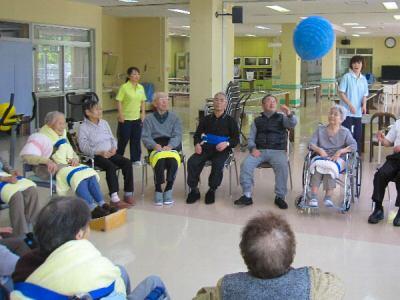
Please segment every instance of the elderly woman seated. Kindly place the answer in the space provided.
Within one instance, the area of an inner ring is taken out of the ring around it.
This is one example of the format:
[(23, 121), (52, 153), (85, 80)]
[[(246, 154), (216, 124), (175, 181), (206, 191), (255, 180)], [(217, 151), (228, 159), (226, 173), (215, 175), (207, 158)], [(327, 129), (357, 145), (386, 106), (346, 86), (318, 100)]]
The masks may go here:
[(56, 175), (56, 190), (58, 195), (66, 195), (71, 188), (79, 197), (86, 201), (89, 206), (93, 218), (97, 218), (105, 216), (117, 210), (105, 203), (98, 181), (99, 177), (95, 170), (85, 165), (80, 164), (78, 156), (73, 150), (66, 137), (66, 123), (64, 114), (54, 111), (47, 114), (45, 118), (45, 125), (36, 133), (30, 136), (26, 144), (22, 149), (20, 154), (24, 162), (35, 166), (34, 169), (36, 175), (44, 179), (48, 179), (49, 174)]
[[(116, 153), (117, 147), (117, 143), (113, 135), (108, 122), (102, 119), (102, 109), (99, 103), (90, 98), (84, 100), (82, 108), (85, 119), (79, 127), (78, 136), (79, 148), (84, 154), (89, 156), (94, 157), (94, 165), (106, 171), (106, 180), (108, 187), (111, 200), (111, 206), (119, 208), (128, 208), (135, 203), (133, 196), (133, 172), (130, 160)], [(121, 169), (124, 179), (124, 197), (121, 201), (118, 194), (119, 190), (118, 176), (116, 172), (119, 167)]]
[[(176, 177), (177, 171), (180, 164), (180, 156), (177, 151), (181, 150), (182, 136), (182, 130), (181, 121), (175, 113), (169, 111), (169, 102), (168, 93), (162, 92), (156, 92), (154, 98), (153, 105), (155, 109), (153, 113), (148, 115), (144, 120), (143, 125), (142, 140), (149, 153), (149, 161), (154, 170), (155, 191), (154, 202), (155, 205), (169, 205), (174, 203), (172, 192), (173, 184)], [(161, 185), (165, 183), (165, 171), (167, 174), (165, 187), (163, 192)]]
[(14, 290), (11, 295), (11, 299), (111, 299), (115, 300), (124, 299), (143, 299), (154, 290), (168, 297), (165, 287), (161, 280), (155, 276), (148, 277), (134, 290), (130, 292), (130, 285), (129, 278), (124, 268), (117, 266), (101, 254), (91, 242), (87, 240), (90, 232), (89, 223), (91, 218), (89, 210), (85, 202), (76, 197), (58, 197), (52, 199), (41, 211), (34, 229), (35, 235), (38, 241), (39, 247), (23, 256), (18, 262), (12, 277), (15, 283)]
[(330, 108), (328, 119), (328, 125), (319, 126), (313, 135), (309, 144), (309, 148), (317, 154), (312, 160), (310, 168), (312, 173), (311, 180), (311, 193), (309, 203), (311, 207), (318, 207), (318, 200), (317, 195), (320, 184), (323, 182), (325, 192), (324, 203), (327, 207), (334, 207), (331, 196), (333, 191), (336, 186), (336, 179), (345, 166), (344, 157), (347, 152), (355, 152), (357, 149), (357, 144), (349, 130), (341, 125), (346, 117), (346, 110), (341, 106), (337, 105)]
[(249, 271), (224, 275), (219, 281), (216, 287), (210, 287), (202, 288), (193, 300), (255, 299), (261, 300), (274, 299), (300, 299), (304, 300), (323, 299), (344, 299), (344, 289), (342, 281), (333, 274), (324, 272), (317, 268), (309, 266), (297, 268), (292, 267), (296, 251), (296, 241), (294, 233), (284, 218), (268, 211), (253, 218), (243, 228), (240, 244), (241, 255)]

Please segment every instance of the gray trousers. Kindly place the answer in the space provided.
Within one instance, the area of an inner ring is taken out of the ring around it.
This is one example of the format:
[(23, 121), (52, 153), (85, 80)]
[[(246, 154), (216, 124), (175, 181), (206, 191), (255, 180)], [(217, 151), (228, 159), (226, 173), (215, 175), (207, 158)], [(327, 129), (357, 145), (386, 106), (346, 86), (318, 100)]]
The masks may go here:
[(28, 226), (28, 224), (34, 224), (38, 215), (40, 210), (37, 191), (35, 187), (30, 187), (24, 191), (15, 193), (11, 198), (9, 202), (9, 212), (11, 225), (13, 228), (13, 234), (19, 236), (17, 235), (22, 235), (31, 231)]
[(288, 167), (286, 151), (284, 150), (278, 150), (264, 149), (260, 150), (261, 154), (258, 158), (250, 154), (241, 164), (240, 177), (240, 183), (244, 194), (245, 193), (251, 193), (254, 185), (254, 170), (259, 165), (264, 162), (268, 162), (272, 166), (275, 176), (275, 192), (276, 196), (283, 198), (286, 196), (287, 192)]

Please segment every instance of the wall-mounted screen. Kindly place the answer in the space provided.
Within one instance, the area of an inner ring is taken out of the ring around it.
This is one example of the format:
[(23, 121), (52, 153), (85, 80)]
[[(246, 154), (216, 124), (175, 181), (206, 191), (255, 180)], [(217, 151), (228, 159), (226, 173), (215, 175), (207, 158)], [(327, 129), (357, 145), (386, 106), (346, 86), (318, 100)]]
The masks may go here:
[(245, 57), (244, 60), (244, 65), (247, 66), (253, 66), (257, 65), (257, 57)]
[(400, 80), (400, 65), (382, 65), (381, 70), (381, 80)]
[(258, 65), (263, 66), (270, 65), (271, 63), (271, 58), (269, 57), (259, 57), (258, 60)]

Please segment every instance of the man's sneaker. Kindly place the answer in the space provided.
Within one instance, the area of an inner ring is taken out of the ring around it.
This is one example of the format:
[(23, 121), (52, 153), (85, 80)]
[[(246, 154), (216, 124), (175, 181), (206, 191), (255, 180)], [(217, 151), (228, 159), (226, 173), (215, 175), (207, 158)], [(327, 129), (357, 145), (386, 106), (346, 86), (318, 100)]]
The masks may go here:
[(170, 205), (174, 203), (174, 202), (172, 194), (172, 188), (171, 190), (165, 191), (163, 194), (163, 204), (166, 205)]
[(316, 198), (311, 198), (308, 203), (308, 204), (310, 207), (314, 207), (317, 208), (318, 206), (318, 199)]
[(242, 196), (238, 199), (239, 200), (234, 201), (234, 205), (241, 206), (252, 205), (253, 203), (252, 199), (251, 197), (247, 197), (244, 195)]
[(329, 197), (325, 197), (324, 199), (324, 203), (325, 207), (332, 208), (330, 207), (334, 207), (334, 203), (333, 203), (331, 198)]
[(205, 204), (213, 204), (215, 201), (215, 190), (211, 189), (209, 189), (206, 194), (205, 197)]
[(275, 205), (279, 207), (281, 209), (287, 209), (288, 207), (287, 203), (285, 202), (284, 198), (282, 198), (278, 196), (276, 196), (274, 201)]
[(398, 226), (400, 226), (400, 208), (399, 211), (398, 211), (396, 216), (395, 217), (393, 221), (393, 225), (397, 227)]
[(162, 206), (163, 204), (163, 193), (161, 192), (155, 192), (154, 199), (154, 205), (158, 206)]
[(196, 202), (196, 201), (200, 199), (200, 193), (198, 189), (199, 188), (195, 188), (191, 189), (187, 197), (186, 202), (187, 204), (191, 204)]
[(134, 206), (136, 203), (134, 198), (133, 195), (129, 195), (131, 196), (124, 196), (124, 197), (123, 201), (129, 205), (130, 206)]
[(369, 217), (368, 219), (368, 223), (373, 224), (375, 224), (384, 219), (384, 213), (383, 208), (375, 208), (373, 212)]
[(134, 161), (133, 164), (135, 166), (142, 166), (142, 162), (140, 160), (138, 161)]
[(92, 219), (100, 218), (105, 216), (109, 214), (109, 212), (105, 210), (101, 207), (100, 206), (96, 206), (96, 208), (92, 210), (91, 215)]

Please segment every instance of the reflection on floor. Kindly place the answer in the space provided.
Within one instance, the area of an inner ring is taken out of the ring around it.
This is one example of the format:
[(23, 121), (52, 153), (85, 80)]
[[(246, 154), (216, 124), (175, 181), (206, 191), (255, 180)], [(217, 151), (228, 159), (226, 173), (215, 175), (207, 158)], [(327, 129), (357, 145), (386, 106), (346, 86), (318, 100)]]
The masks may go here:
[[(135, 167), (135, 193), (138, 204), (128, 211), (128, 223), (122, 227), (107, 233), (92, 232), (91, 239), (103, 253), (117, 263), (126, 266), (135, 285), (148, 274), (158, 274), (163, 278), (174, 299), (190, 299), (201, 286), (214, 285), (220, 277), (227, 273), (246, 270), (240, 255), (238, 245), (242, 225), (252, 216), (261, 211), (270, 210), (285, 215), (297, 234), (297, 254), (294, 266), (312, 265), (337, 274), (346, 282), (346, 299), (396, 299), (400, 290), (395, 279), (398, 272), (400, 256), (400, 230), (385, 221), (377, 225), (369, 225), (366, 220), (371, 210), (371, 199), (373, 175), (378, 164), (368, 162), (368, 151), (363, 158), (363, 182), (360, 200), (355, 203), (346, 215), (321, 207), (319, 214), (310, 215), (298, 212), (292, 203), (302, 190), (301, 179), (303, 161), (309, 139), (318, 123), (325, 123), (330, 101), (325, 99), (316, 105), (310, 98), (307, 108), (295, 109), (300, 124), (296, 127), (291, 162), (294, 182), (293, 189), (288, 193), (289, 210), (281, 211), (273, 205), (274, 177), (271, 170), (255, 170), (254, 205), (240, 209), (233, 206), (233, 201), (241, 196), (241, 190), (232, 171), (233, 196), (229, 197), (229, 172), (225, 171), (222, 185), (217, 191), (215, 204), (206, 206), (203, 199), (192, 205), (186, 205), (183, 181), (183, 169), (179, 170), (174, 189), (175, 205), (168, 207), (157, 207), (152, 204), (153, 188), (151, 170), (149, 172), (149, 183), (145, 188), (144, 197), (141, 197), (141, 167)], [(182, 118), (184, 126), (184, 151), (188, 156), (194, 151), (190, 134), (187, 99), (176, 99), (174, 110)], [(390, 187), (392, 202), (385, 200), (385, 214), (394, 209), (395, 188), (391, 183)], [(207, 179), (209, 168), (203, 171), (200, 189), (203, 197), (207, 189)], [(105, 117), (115, 130), (116, 122), (116, 112), (105, 113)], [(0, 225), (8, 224), (8, 217), (6, 211), (1, 211)], [(8, 138), (2, 138), (0, 145), (0, 150), (8, 151)], [(239, 165), (247, 154), (237, 150), (235, 154)], [(255, 114), (248, 114), (244, 132), (247, 133), (249, 125)], [(342, 201), (342, 191), (337, 189), (334, 200), (338, 202)], [(48, 191), (39, 189), (44, 203), (47, 199)], [(22, 137), (18, 139), (17, 149), (20, 149), (26, 138)], [(102, 184), (103, 192), (107, 194), (106, 185)], [(389, 153), (391, 149), (386, 149), (383, 153)], [(105, 174), (101, 174), (102, 182)], [(9, 153), (3, 153), (7, 158)]]

